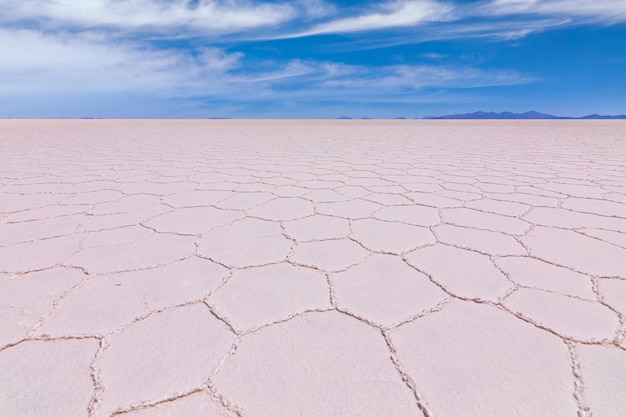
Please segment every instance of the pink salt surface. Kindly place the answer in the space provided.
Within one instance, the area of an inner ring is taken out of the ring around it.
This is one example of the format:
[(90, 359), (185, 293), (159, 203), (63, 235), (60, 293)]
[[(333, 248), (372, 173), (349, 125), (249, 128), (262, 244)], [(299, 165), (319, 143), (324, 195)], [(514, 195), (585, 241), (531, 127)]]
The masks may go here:
[(0, 416), (348, 417), (352, 416), (423, 417), (624, 417), (626, 408), (626, 122), (613, 121), (90, 121), (0, 121)]

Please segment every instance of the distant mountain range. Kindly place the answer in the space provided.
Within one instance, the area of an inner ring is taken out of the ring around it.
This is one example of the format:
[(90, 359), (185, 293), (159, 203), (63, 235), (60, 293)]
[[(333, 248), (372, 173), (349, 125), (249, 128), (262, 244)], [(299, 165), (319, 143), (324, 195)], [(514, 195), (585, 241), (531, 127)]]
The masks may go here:
[(594, 114), (581, 117), (573, 117), (557, 116), (533, 111), (529, 111), (524, 113), (502, 112), (488, 112), (478, 111), (473, 113), (458, 114), (454, 114), (436, 117), (426, 117), (426, 119), (571, 119), (626, 119), (626, 115), (602, 115)]

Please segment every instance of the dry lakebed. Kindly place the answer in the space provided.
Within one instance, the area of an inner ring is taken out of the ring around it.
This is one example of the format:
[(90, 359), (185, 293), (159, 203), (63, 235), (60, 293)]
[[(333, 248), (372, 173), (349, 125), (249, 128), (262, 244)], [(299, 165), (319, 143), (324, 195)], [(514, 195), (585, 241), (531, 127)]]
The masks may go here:
[(224, 120), (0, 120), (0, 415), (6, 417), (571, 417), (626, 417), (626, 121)]

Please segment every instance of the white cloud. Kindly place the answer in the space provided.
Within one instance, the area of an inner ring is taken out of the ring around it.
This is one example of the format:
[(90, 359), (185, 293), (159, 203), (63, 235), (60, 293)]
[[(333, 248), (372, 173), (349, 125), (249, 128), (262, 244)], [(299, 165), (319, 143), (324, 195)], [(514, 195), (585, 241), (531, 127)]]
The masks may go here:
[(200, 85), (208, 89), (218, 89), (220, 82), (202, 82), (207, 77), (214, 79), (238, 67), (243, 55), (238, 53), (228, 54), (217, 48), (201, 48), (193, 55), (184, 51), (143, 48), (136, 44), (113, 40), (101, 35), (59, 33), (48, 35), (29, 30), (0, 30), (0, 94), (17, 93), (37, 94), (54, 91), (72, 93), (82, 93), (128, 91), (157, 93), (165, 90), (168, 94), (190, 90)]
[(357, 94), (364, 97), (385, 94), (392, 96), (431, 87), (458, 88), (521, 83), (529, 80), (515, 73), (503, 71), (487, 72), (472, 68), (454, 68), (432, 65), (367, 67), (328, 62), (293, 60), (283, 62), (257, 61), (240, 53), (230, 53), (218, 48), (203, 48), (191, 51), (174, 49), (158, 50), (143, 47), (136, 43), (122, 42), (99, 35), (54, 34), (48, 35), (28, 30), (0, 30), (0, 96), (7, 100), (11, 97), (28, 97), (32, 100), (39, 97), (54, 96), (62, 97), (131, 94), (154, 97), (160, 99), (194, 97), (211, 97), (234, 102), (252, 102), (260, 100), (279, 100), (284, 97), (324, 97), (330, 100)]
[(61, 33), (43, 34), (37, 31), (0, 29), (0, 101), (7, 103), (12, 100), (30, 100), (34, 102), (51, 97), (67, 98), (72, 97), (114, 97), (133, 96), (152, 97), (156, 100), (179, 99), (185, 100), (194, 97), (211, 98), (234, 102), (248, 102), (277, 99), (286, 86), (291, 90), (307, 90), (324, 80), (340, 77), (348, 73), (351, 67), (346, 65), (295, 59), (283, 62), (263, 61), (245, 57), (241, 52), (227, 52), (220, 48), (208, 47), (191, 50), (146, 48), (140, 44), (128, 41), (123, 42), (102, 34), (85, 33), (81, 34)]
[(371, 90), (372, 86), (376, 86), (376, 92), (383, 94), (403, 92), (415, 92), (427, 88), (469, 88), (518, 84), (529, 82), (531, 79), (513, 71), (485, 71), (470, 67), (458, 67), (427, 65), (396, 65), (379, 68), (376, 72), (363, 67), (360, 74), (353, 74), (348, 78), (326, 81), (324, 86)]
[(626, 0), (493, 0), (482, 8), (485, 13), (495, 15), (518, 14), (522, 13), (529, 14), (553, 15), (567, 17), (581, 17), (596, 21), (603, 21), (612, 23), (626, 20)]
[(333, 14), (337, 13), (337, 7), (330, 3), (324, 0), (295, 0), (290, 3), (303, 11), (303, 17), (306, 19), (312, 19), (325, 17)]
[(533, 33), (538, 33), (548, 29), (566, 25), (572, 22), (570, 18), (538, 18), (518, 19), (514, 20), (506, 19), (499, 21), (481, 21), (470, 25), (461, 23), (440, 28), (426, 35), (425, 40), (434, 39), (458, 39), (481, 38), (487, 38), (499, 40), (509, 40), (521, 38)]
[[(27, 27), (61, 31), (69, 29), (81, 32), (113, 29), (121, 34), (139, 36), (147, 34), (186, 37), (198, 35), (211, 35), (238, 34), (256, 39), (276, 39), (338, 33), (351, 33), (385, 29), (394, 29), (408, 39), (412, 37), (409, 28), (427, 27), (433, 38), (449, 36), (465, 31), (470, 35), (479, 32), (474, 28), (484, 26), (484, 22), (494, 25), (528, 23), (535, 27), (501, 31), (494, 36), (507, 39), (519, 38), (533, 32), (554, 26), (553, 21), (561, 22), (571, 18), (573, 23), (612, 23), (626, 20), (626, 0), (489, 0), (467, 3), (457, 0), (390, 0), (374, 3), (355, 15), (350, 15), (355, 9), (334, 5), (331, 0), (280, 0), (271, 2), (254, 0), (0, 0), (0, 27)], [(536, 20), (544, 17), (546, 26), (537, 28)], [(429, 21), (440, 24), (426, 26)], [(294, 34), (295, 25), (301, 28)]]
[(502, 10), (502, 11), (507, 10), (508, 13), (514, 13), (528, 10), (537, 3), (537, 0), (493, 0), (491, 3), (491, 7)]
[(0, 20), (6, 22), (37, 19), (42, 24), (53, 27), (58, 26), (71, 25), (81, 28), (111, 27), (128, 30), (136, 30), (141, 28), (166, 30), (179, 28), (207, 32), (230, 33), (253, 28), (278, 24), (293, 17), (294, 9), (286, 4), (253, 4), (244, 0), (200, 0), (194, 3), (188, 0), (53, 0), (0, 0), (0, 9), (3, 13)]
[(414, 0), (410, 1), (398, 1), (390, 3), (385, 3), (381, 5), (374, 11), (359, 16), (342, 18), (319, 24), (311, 29), (303, 32), (292, 35), (289, 37), (296, 37), (322, 34), (355, 32), (389, 28), (394, 28), (412, 26), (431, 21), (445, 20), (452, 10), (450, 6), (431, 0)]

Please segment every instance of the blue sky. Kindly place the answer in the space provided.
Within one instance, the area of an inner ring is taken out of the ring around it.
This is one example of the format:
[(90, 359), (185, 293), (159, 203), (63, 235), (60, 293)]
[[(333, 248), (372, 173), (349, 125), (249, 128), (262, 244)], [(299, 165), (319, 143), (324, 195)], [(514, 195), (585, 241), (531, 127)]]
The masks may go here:
[(519, 111), (535, 110), (559, 115), (626, 114), (626, 0), (396, 0), (392, 1), (316, 0), (274, 1), (239, 0), (0, 0), (0, 117), (157, 117), (334, 118), (339, 116), (392, 118), (401, 116), (410, 118), (480, 110)]

